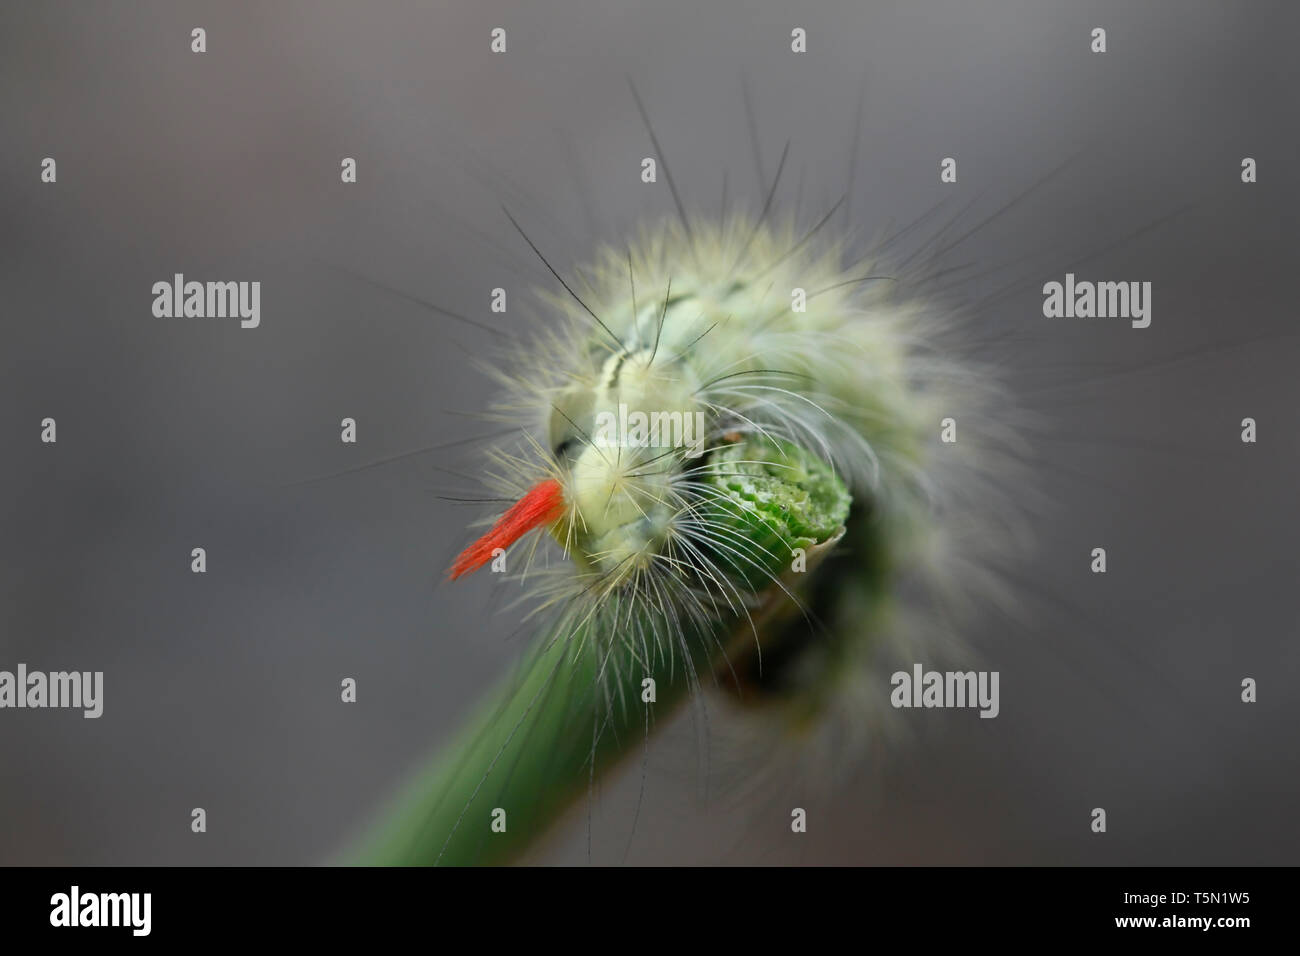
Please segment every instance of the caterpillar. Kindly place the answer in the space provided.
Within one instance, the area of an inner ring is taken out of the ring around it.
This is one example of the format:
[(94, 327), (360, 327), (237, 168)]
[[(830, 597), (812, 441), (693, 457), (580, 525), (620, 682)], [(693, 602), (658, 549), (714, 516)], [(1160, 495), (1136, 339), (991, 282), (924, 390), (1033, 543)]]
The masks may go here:
[(918, 661), (960, 652), (960, 623), (970, 604), (999, 593), (994, 561), (1015, 518), (1004, 448), (1015, 440), (1015, 420), (994, 370), (960, 357), (961, 310), (932, 291), (937, 266), (922, 251), (900, 255), (895, 234), (861, 248), (838, 219), (843, 199), (809, 225), (774, 202), (786, 154), (760, 208), (709, 217), (686, 213), (645, 224), (625, 241), (600, 248), (569, 277), (555, 268), (509, 210), (503, 213), (556, 280), (536, 296), (539, 332), (482, 366), (503, 394), (488, 416), (521, 437), (486, 454), (484, 483), (493, 499), (513, 502), (450, 564), (452, 581), (506, 562), (542, 632), (518, 676), (413, 790), (397, 820), (367, 846), (366, 862), (473, 863), (512, 860), (673, 705), (716, 686), (766, 729), (754, 739), (811, 748), (821, 729), (835, 727), (836, 747), (856, 751), (884, 722), (888, 684), (878, 659), (894, 651)]

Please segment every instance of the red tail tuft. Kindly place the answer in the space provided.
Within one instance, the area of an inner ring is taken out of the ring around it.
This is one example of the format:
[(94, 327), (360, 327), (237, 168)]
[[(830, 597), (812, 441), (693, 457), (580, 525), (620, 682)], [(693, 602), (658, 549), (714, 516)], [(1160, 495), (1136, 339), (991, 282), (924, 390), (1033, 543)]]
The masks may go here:
[(499, 519), (489, 531), (463, 551), (457, 558), (447, 573), (452, 580), (473, 572), (491, 560), (495, 549), (508, 547), (530, 530), (558, 519), (564, 511), (563, 491), (558, 481), (550, 478), (533, 487)]

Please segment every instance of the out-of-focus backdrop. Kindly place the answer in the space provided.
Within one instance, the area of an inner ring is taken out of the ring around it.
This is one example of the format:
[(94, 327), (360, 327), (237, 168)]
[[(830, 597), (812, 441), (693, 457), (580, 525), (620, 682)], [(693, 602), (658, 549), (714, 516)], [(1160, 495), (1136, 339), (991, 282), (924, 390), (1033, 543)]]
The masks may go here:
[[(653, 153), (624, 76), (636, 82), (690, 210), (717, 210), (725, 174), (731, 203), (762, 204), (742, 90), (747, 81), (766, 177), (790, 140), (783, 198), (816, 209), (844, 190), (861, 105), (851, 219), (867, 237), (901, 227), (944, 200), (971, 225), (1006, 209), (949, 256), (975, 274), (961, 291), (973, 301), (1025, 279), (970, 322), (1023, 404), (1047, 421), (1028, 451), (1037, 483), (1052, 499), (1015, 571), (1025, 623), (990, 615), (969, 636), (1001, 681), (1001, 713), (910, 711), (906, 739), (832, 788), (810, 778), (779, 778), (755, 796), (730, 756), (711, 747), (707, 774), (688, 718), (652, 743), (638, 817), (639, 766), (597, 788), (590, 855), (596, 863), (1295, 863), (1298, 839), (1297, 411), (1296, 264), (1300, 14), (1287, 2), (918, 0), (906, 4), (721, 0), (225, 4), (184, 2), (6, 4), (0, 15), (0, 669), (103, 670), (105, 713), (0, 710), (0, 864), (290, 864), (330, 860), (508, 667), (526, 636), (494, 576), (438, 584), (477, 510), (438, 495), (464, 488), (468, 445), (304, 484), (304, 480), (484, 432), (472, 417), (492, 392), (471, 362), (491, 339), (380, 286), (517, 330), (529, 325), (524, 287), (547, 278), (500, 211), (505, 201), (554, 260), (568, 266), (645, 217), (672, 214), (665, 183), (642, 185), (639, 159)], [(1083, 259), (1080, 278), (1152, 281), (1153, 325), (1043, 319), (1041, 287)], [(234, 320), (154, 318), (151, 286), (180, 272), (190, 279), (261, 281), (261, 327), (242, 330)], [(577, 818), (536, 859), (585, 861), (585, 825)], [(507, 318), (487, 310), (492, 287), (519, 289)], [(790, 833), (791, 806), (809, 808), (808, 833)], [(939, 161), (958, 159), (958, 183), (939, 183)], [(359, 443), (339, 442), (341, 418), (357, 419)], [(1090, 833), (1091, 808), (1107, 808), (1108, 833)], [(57, 445), (39, 442), (42, 418), (57, 419)], [(1108, 574), (1088, 570), (1096, 546), (1108, 548)], [(340, 703), (342, 678), (358, 680), (358, 703)], [(357, 159), (358, 182), (340, 183), (341, 158)], [(1259, 182), (1241, 183), (1242, 157), (1258, 160)], [(489, 52), (491, 28), (507, 30), (507, 53)], [(192, 548), (207, 549), (207, 574), (190, 573)], [(1240, 702), (1242, 678), (1258, 680), (1258, 703)], [(807, 29), (808, 53), (790, 52), (792, 28)], [(1257, 444), (1238, 440), (1246, 416), (1258, 420)], [(40, 182), (42, 158), (57, 160), (57, 184)], [(208, 833), (190, 832), (193, 807), (207, 810)], [(1107, 30), (1107, 53), (1090, 52), (1092, 28)], [(207, 53), (191, 53), (192, 28), (206, 29)]]

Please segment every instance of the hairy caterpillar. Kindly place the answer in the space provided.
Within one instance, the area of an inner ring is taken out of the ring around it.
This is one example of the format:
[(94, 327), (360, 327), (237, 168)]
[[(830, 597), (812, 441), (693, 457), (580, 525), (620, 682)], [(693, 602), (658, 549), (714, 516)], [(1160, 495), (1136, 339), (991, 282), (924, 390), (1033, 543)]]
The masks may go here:
[[(1000, 446), (1009, 441), (1009, 418), (989, 415), (1001, 398), (995, 375), (960, 358), (952, 343), (959, 313), (929, 290), (935, 270), (916, 253), (902, 257), (887, 238), (863, 252), (836, 219), (843, 200), (809, 225), (776, 208), (780, 168), (760, 210), (710, 218), (679, 216), (642, 227), (627, 243), (603, 247), (569, 279), (553, 268), (509, 212), (505, 214), (560, 285), (539, 295), (541, 333), (484, 366), (505, 394), (490, 416), (522, 436), (513, 446), (489, 451), (486, 483), (495, 499), (514, 501), (450, 566), (453, 580), (509, 555), (512, 575), (526, 584), (523, 600), (546, 621), (537, 648), (501, 701), (484, 712), (452, 756), (415, 787), (418, 811), (390, 829), (367, 858), (385, 862), (479, 862), (510, 858), (520, 847), (504, 823), (506, 806), (524, 844), (606, 766), (627, 753), (628, 731), (649, 730), (652, 712), (714, 683), (779, 728), (758, 738), (807, 740), (831, 724), (849, 749), (878, 730), (888, 683), (873, 661), (892, 645), (920, 660), (953, 653), (956, 623), (967, 599), (996, 590), (995, 574), (982, 563), (1003, 544)], [(502, 811), (502, 831), (484, 830), (488, 812)], [(646, 681), (673, 693), (644, 696)], [(950, 440), (959, 420), (964, 443)]]
[[(850, 542), (868, 525), (900, 564), (926, 533), (937, 491), (927, 474), (938, 451), (941, 420), (956, 409), (970, 410), (981, 388), (968, 371), (936, 350), (945, 317), (866, 257), (847, 261), (843, 241), (817, 242), (824, 220), (801, 235), (788, 220), (778, 226), (739, 216), (722, 225), (668, 221), (644, 230), (626, 250), (605, 249), (584, 276), (594, 307), (575, 294), (552, 296), (548, 303), (559, 323), (540, 342), (529, 342), (496, 376), (511, 394), (498, 413), (547, 437), (508, 453), (493, 451), (493, 491), (520, 501), (509, 517), (460, 555), (451, 576), (465, 574), (537, 525), (548, 525), (572, 562), (557, 573), (541, 573), (546, 602), (604, 602), (613, 594), (658, 596), (681, 614), (690, 587), (706, 586), (720, 569), (709, 564), (710, 539), (697, 478), (712, 471), (711, 454), (744, 435), (788, 441), (827, 460), (853, 489), (856, 505)], [(654, 426), (696, 415), (707, 423), (701, 446), (665, 447)], [(639, 419), (640, 430), (610, 440), (598, 425)]]

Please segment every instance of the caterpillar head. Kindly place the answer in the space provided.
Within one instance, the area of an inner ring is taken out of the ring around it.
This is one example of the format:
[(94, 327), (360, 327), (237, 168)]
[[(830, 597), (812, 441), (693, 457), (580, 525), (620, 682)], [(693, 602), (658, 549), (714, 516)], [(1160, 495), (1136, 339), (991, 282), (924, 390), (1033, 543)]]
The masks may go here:
[(451, 572), (455, 578), (487, 562), (496, 548), (505, 547), (534, 527), (548, 524), (579, 567), (619, 578), (643, 572), (670, 549), (672, 538), (697, 497), (688, 491), (708, 447), (714, 417), (696, 394), (688, 370), (657, 354), (656, 347), (636, 345), (607, 354), (594, 377), (566, 387), (553, 396), (547, 429), (548, 477), (534, 487), (482, 538), (461, 554)]
[(586, 567), (617, 575), (643, 570), (665, 550), (691, 497), (681, 486), (705, 450), (710, 418), (680, 369), (658, 361), (654, 349), (645, 346), (610, 355), (603, 364), (597, 381), (568, 388), (554, 401), (548, 429), (551, 449), (569, 505), (570, 526), (564, 530), (574, 559)]

